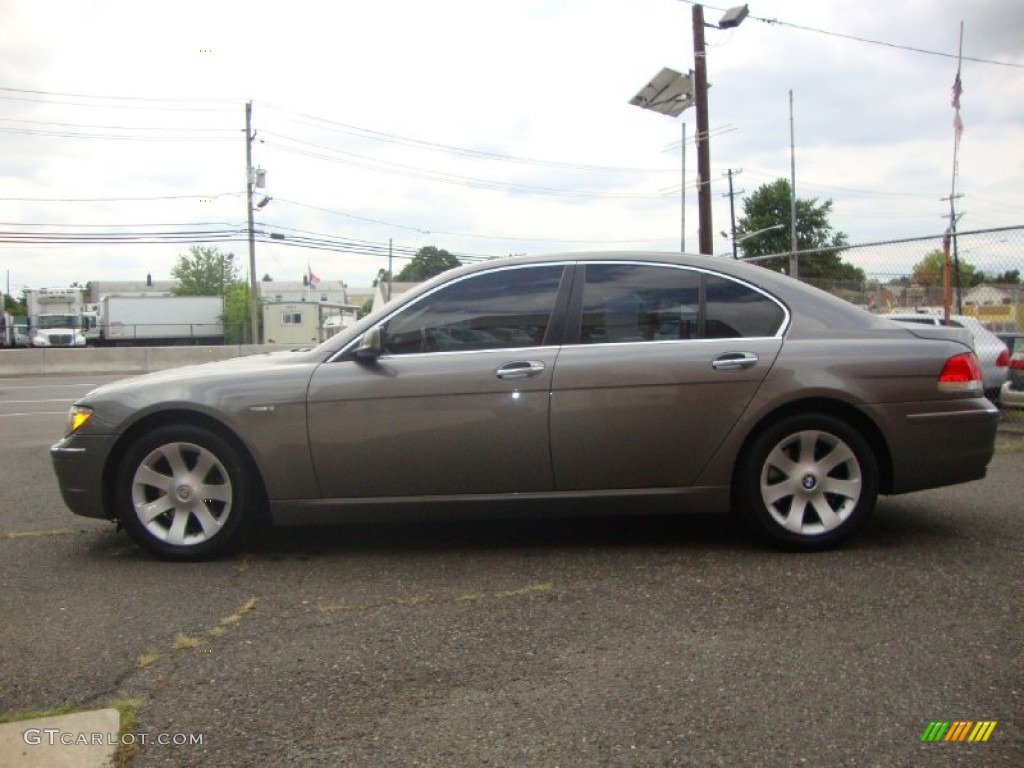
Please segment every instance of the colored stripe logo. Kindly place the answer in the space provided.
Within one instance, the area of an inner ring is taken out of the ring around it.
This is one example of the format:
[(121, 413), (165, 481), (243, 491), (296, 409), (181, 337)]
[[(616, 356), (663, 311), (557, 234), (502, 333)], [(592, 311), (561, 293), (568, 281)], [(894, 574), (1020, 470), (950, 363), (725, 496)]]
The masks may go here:
[(920, 738), (922, 742), (937, 742), (941, 741), (950, 742), (981, 742), (988, 741), (998, 721), (931, 721)]

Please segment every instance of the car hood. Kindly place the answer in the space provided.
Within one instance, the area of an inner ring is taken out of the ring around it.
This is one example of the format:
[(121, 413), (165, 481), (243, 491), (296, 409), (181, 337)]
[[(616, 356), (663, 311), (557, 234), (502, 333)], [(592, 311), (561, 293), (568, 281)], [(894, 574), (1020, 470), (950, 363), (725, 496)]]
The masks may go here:
[(162, 383), (220, 379), (233, 376), (257, 375), (262, 371), (273, 371), (285, 366), (306, 364), (312, 361), (319, 362), (319, 357), (310, 355), (310, 350), (290, 350), (261, 353), (206, 363), (201, 363), (161, 370), (117, 380), (100, 386), (86, 394), (85, 398), (110, 395), (120, 391), (157, 386)]

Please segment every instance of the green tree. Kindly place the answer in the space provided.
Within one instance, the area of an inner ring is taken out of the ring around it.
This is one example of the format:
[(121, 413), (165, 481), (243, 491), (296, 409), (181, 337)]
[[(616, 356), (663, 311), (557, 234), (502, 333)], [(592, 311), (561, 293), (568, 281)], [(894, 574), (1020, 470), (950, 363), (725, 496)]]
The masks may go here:
[(228, 285), (238, 280), (238, 268), (232, 254), (224, 254), (214, 247), (200, 246), (191, 246), (188, 254), (178, 256), (177, 262), (171, 271), (171, 276), (177, 280), (177, 284), (173, 290), (174, 295), (188, 295), (217, 296), (224, 295)]
[[(943, 283), (943, 250), (936, 249), (926, 254), (912, 269), (911, 282), (924, 287), (941, 287)], [(966, 287), (975, 285), (974, 279), (976, 270), (975, 266), (967, 262), (963, 258), (959, 258), (960, 286)], [(955, 275), (952, 274), (953, 266), (953, 259), (951, 255), (950, 259), (951, 275), (951, 283), (956, 284)]]
[(972, 287), (978, 285), (985, 283), (997, 285), (1016, 285), (1021, 283), (1021, 274), (1019, 269), (1014, 269), (999, 273), (995, 273), (990, 275), (981, 270), (975, 271), (971, 283)]
[[(834, 229), (829, 220), (832, 210), (832, 200), (819, 203), (817, 198), (796, 198), (797, 251), (816, 251), (799, 258), (799, 277), (863, 282), (865, 275), (860, 268), (842, 261), (840, 254), (848, 244), (847, 234)], [(745, 235), (751, 236), (739, 244), (744, 258), (777, 254), (788, 254), (791, 248), (791, 187), (789, 181), (783, 178), (763, 185), (743, 201), (744, 214), (737, 223), (736, 236), (738, 241)], [(785, 256), (778, 259), (769, 259), (757, 263), (772, 269), (788, 268), (789, 258)]]
[(426, 280), (450, 269), (460, 266), (458, 259), (447, 251), (433, 246), (427, 246), (420, 249), (413, 258), (396, 276), (395, 280), (401, 282), (417, 282)]
[(250, 293), (248, 284), (240, 280), (235, 280), (226, 286), (223, 311), (221, 318), (225, 331), (225, 342), (234, 344), (243, 343), (251, 343), (249, 301)]
[(3, 294), (4, 306), (0, 307), (0, 311), (5, 311), (15, 315), (24, 315), (26, 312), (26, 302), (24, 292), (20, 300), (10, 295)]

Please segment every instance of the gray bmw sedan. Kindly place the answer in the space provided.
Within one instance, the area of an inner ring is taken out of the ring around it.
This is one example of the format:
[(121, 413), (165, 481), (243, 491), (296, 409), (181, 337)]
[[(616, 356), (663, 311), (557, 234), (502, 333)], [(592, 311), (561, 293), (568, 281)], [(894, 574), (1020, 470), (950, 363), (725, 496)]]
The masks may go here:
[(790, 549), (817, 550), (841, 544), (865, 524), (879, 494), (897, 494), (982, 478), (994, 451), (997, 411), (983, 395), (981, 371), (968, 339), (949, 328), (900, 326), (785, 276), (732, 260), (676, 254), (614, 253), (502, 259), (456, 269), (433, 279), (313, 349), (259, 355), (154, 373), (102, 386), (73, 404), (65, 436), (50, 450), (64, 500), (75, 514), (119, 521), (140, 544), (162, 557), (185, 560), (221, 555), (264, 515), (277, 524), (309, 524), (443, 516), (549, 514), (554, 510), (589, 513), (599, 499), (630, 499), (621, 510), (735, 511), (770, 542)]

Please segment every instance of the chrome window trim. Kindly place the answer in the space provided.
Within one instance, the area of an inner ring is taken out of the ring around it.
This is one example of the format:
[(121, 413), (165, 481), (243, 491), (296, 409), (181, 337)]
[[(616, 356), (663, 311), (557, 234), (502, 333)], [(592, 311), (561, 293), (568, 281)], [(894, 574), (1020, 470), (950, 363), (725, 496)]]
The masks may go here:
[[(376, 325), (384, 324), (397, 314), (419, 303), (440, 290), (477, 276), (503, 271), (556, 266), (567, 267), (598, 265), (620, 265), (670, 268), (705, 274), (733, 281), (765, 297), (777, 305), (783, 311), (783, 319), (776, 333), (770, 336), (759, 336), (729, 337), (735, 339), (782, 339), (789, 328), (792, 317), (786, 305), (773, 295), (746, 280), (706, 268), (658, 261), (616, 260), (576, 260), (568, 259), (534, 264), (497, 265), (492, 269), (477, 271), (438, 285), (409, 303), (400, 305), (381, 319)], [(558, 348), (543, 345), (531, 347), (497, 347), (493, 349), (414, 353), (418, 356), (429, 355), (454, 355), (487, 353), (504, 350), (511, 351)], [(729, 341), (729, 338), (704, 338), (700, 339), (674, 339), (630, 342), (602, 342), (600, 346), (618, 345), (711, 342)], [(361, 337), (357, 337), (328, 358), (325, 362), (331, 363), (346, 355), (358, 345)], [(380, 359), (393, 359), (409, 355), (382, 355)], [(598, 346), (597, 344), (589, 345), (574, 344), (562, 346)]]

